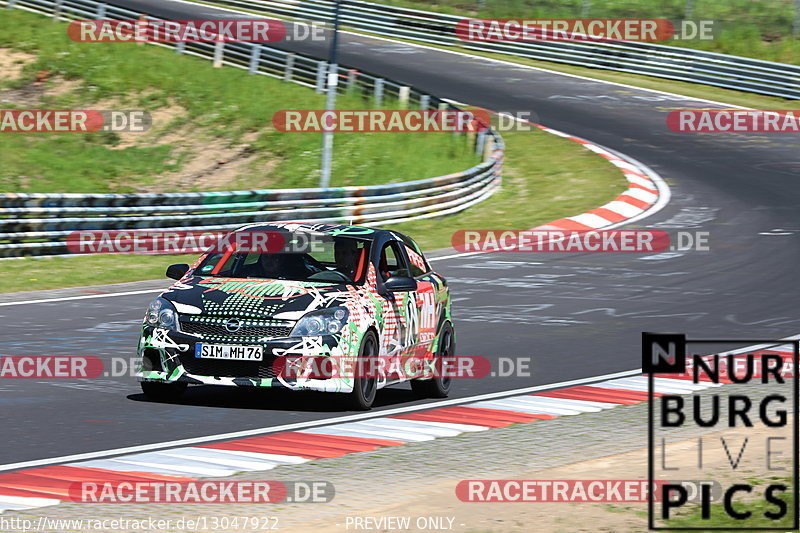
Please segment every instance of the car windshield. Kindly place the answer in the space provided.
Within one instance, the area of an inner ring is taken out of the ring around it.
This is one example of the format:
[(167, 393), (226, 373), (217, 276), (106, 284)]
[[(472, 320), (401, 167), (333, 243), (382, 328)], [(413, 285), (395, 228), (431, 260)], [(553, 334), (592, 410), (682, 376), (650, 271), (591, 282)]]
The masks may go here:
[(300, 234), (296, 233), (284, 233), (284, 245), (280, 251), (239, 251), (235, 246), (209, 254), (195, 270), (195, 275), (243, 278), (250, 278), (359, 284), (365, 278), (368, 265), (370, 241), (341, 236), (333, 236), (322, 234)]

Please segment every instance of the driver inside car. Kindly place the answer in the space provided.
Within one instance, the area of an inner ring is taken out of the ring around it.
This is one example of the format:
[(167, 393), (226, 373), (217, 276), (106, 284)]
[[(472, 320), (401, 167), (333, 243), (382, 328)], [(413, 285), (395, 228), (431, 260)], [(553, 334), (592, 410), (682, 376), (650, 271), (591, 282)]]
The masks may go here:
[(257, 261), (242, 268), (244, 277), (251, 277), (271, 279), (293, 279), (302, 280), (319, 271), (319, 269), (313, 266), (307, 258), (306, 254), (298, 253), (260, 253)]
[(361, 251), (358, 247), (357, 242), (351, 239), (337, 239), (334, 244), (334, 257), (336, 265), (336, 270), (345, 276), (351, 281), (355, 279), (357, 264)]

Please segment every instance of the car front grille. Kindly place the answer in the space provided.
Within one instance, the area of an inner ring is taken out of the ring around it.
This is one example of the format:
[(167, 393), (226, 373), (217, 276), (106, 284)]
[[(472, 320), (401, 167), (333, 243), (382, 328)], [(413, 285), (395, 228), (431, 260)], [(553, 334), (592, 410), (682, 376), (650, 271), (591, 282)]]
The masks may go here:
[(190, 354), (180, 354), (179, 358), (182, 365), (188, 373), (202, 376), (221, 377), (258, 378), (276, 378), (276, 372), (281, 373), (281, 366), (285, 359), (274, 356), (265, 356), (264, 361), (245, 361), (205, 359), (197, 358)]
[[(273, 338), (287, 337), (291, 332), (293, 324), (289, 322), (266, 319), (254, 319), (234, 317), (214, 317), (199, 315), (186, 315), (180, 317), (180, 327), (183, 332), (199, 336), (205, 339), (237, 343), (245, 341), (251, 342)], [(239, 320), (240, 328), (233, 332), (227, 330), (225, 325), (232, 318)]]

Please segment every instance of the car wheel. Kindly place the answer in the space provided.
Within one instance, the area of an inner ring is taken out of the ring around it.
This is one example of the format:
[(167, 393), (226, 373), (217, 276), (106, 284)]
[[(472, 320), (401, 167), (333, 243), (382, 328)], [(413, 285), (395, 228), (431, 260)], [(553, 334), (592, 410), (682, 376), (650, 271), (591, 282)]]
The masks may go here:
[[(347, 402), (350, 408), (357, 410), (370, 410), (377, 394), (377, 378), (354, 377), (353, 391), (347, 394)], [(374, 332), (368, 331), (362, 340), (358, 357), (362, 360), (369, 358), (374, 358), (378, 356), (378, 343), (377, 338)], [(356, 375), (364, 372), (360, 365), (356, 365), (356, 368), (361, 368), (361, 371), (356, 371)], [(371, 368), (372, 364), (368, 362), (364, 368)]]
[(183, 394), (187, 387), (187, 383), (183, 382), (167, 383), (144, 381), (140, 383), (143, 393), (150, 399), (156, 401), (169, 402), (178, 400)]
[[(448, 376), (438, 376), (431, 379), (423, 380), (411, 380), (411, 387), (414, 392), (423, 397), (444, 398), (448, 396), (451, 388), (452, 377)], [(440, 341), (435, 357), (440, 358), (453, 356), (455, 351), (455, 344), (452, 325), (449, 322), (444, 325), (440, 334)], [(442, 365), (434, 365), (440, 371)]]

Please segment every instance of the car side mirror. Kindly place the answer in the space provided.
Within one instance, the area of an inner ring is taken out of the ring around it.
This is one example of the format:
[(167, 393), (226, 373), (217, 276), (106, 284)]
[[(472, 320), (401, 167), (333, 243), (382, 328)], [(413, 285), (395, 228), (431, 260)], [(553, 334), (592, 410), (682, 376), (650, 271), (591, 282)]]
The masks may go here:
[(385, 289), (389, 292), (409, 292), (417, 289), (417, 283), (414, 278), (406, 276), (390, 276), (384, 283)]
[(172, 279), (179, 280), (183, 278), (188, 271), (190, 267), (188, 264), (173, 264), (168, 267), (166, 271), (166, 276)]

